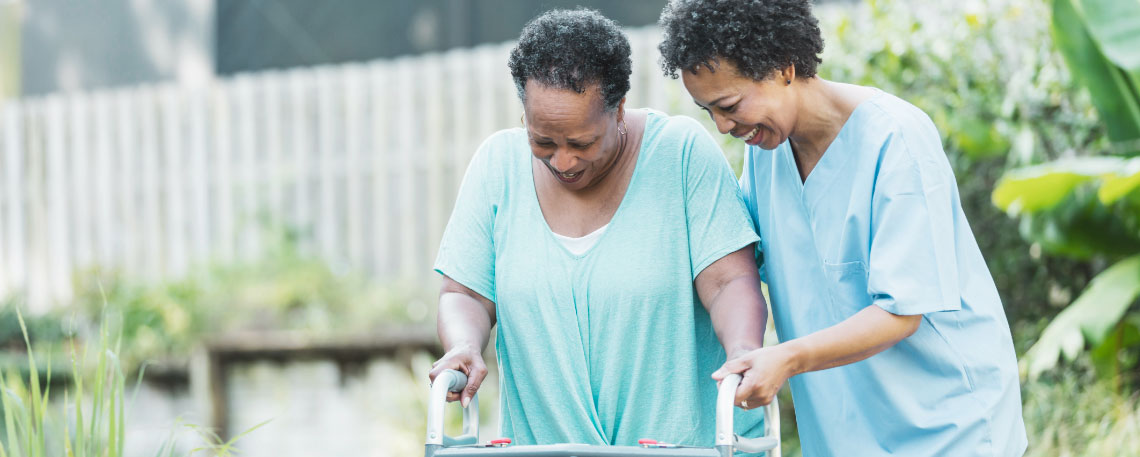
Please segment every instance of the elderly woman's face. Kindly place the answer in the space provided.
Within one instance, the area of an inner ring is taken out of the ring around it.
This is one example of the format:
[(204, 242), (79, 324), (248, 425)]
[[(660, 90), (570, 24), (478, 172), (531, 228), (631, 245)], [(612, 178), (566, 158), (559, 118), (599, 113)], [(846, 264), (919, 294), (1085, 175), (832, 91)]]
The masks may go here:
[(571, 191), (589, 188), (605, 177), (616, 161), (621, 141), (617, 128), (618, 114), (622, 108), (606, 113), (602, 98), (596, 86), (580, 93), (567, 89), (554, 88), (540, 83), (528, 82), (525, 89), (525, 125), (533, 155), (543, 163), (561, 185)]
[(722, 60), (719, 64), (714, 63), (716, 72), (702, 66), (695, 72), (681, 71), (683, 83), (695, 102), (710, 114), (719, 131), (744, 140), (747, 144), (758, 146), (764, 149), (774, 149), (791, 135), (796, 116), (792, 90), (779, 73), (762, 81), (739, 75), (733, 63)]

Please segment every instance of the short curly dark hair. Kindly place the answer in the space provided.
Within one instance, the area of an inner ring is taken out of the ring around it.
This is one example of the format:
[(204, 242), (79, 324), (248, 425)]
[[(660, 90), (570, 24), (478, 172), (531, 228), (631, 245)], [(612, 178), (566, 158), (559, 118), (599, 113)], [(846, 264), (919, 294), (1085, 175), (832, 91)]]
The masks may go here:
[(572, 10), (551, 10), (530, 21), (523, 29), (517, 44), (511, 51), (508, 64), (520, 98), (525, 104), (525, 84), (529, 79), (554, 87), (573, 90), (581, 93), (594, 84), (598, 85), (607, 111), (614, 110), (630, 88), (631, 63), (631, 48), (628, 39), (615, 22), (590, 9), (579, 8)]
[(823, 41), (817, 20), (812, 14), (810, 0), (671, 0), (662, 13), (659, 22), (665, 36), (660, 46), (662, 69), (667, 76), (678, 78), (678, 71), (695, 71), (701, 66), (714, 70), (712, 64), (722, 58), (735, 65), (741, 75), (761, 81), (777, 70), (791, 64), (795, 66), (797, 77), (813, 77), (822, 61), (818, 56), (823, 50)]

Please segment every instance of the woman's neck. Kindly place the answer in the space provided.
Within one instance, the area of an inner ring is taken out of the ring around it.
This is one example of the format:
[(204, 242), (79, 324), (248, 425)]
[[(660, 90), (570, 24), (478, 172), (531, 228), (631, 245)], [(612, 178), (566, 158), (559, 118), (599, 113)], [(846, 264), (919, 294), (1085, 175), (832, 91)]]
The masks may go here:
[(825, 80), (817, 76), (809, 79), (803, 83), (797, 102), (798, 118), (789, 139), (801, 173), (801, 179), (805, 179), (822, 157), (858, 104), (873, 95), (873, 89), (854, 85), (837, 83)]

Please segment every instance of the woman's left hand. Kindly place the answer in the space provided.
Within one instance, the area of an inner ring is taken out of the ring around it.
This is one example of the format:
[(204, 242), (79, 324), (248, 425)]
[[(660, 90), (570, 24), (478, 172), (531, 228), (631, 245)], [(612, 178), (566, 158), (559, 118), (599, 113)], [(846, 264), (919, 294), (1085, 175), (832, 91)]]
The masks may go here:
[(767, 405), (771, 402), (787, 379), (795, 373), (792, 367), (792, 359), (782, 344), (753, 350), (728, 361), (711, 375), (718, 383), (731, 373), (742, 373), (742, 380), (736, 392), (735, 403), (745, 409), (750, 409)]

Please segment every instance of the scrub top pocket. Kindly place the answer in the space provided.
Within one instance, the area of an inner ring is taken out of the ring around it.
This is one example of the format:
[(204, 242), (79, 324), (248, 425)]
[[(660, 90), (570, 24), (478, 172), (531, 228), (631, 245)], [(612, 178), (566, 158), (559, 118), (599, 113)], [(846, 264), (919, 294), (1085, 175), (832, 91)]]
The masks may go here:
[(871, 298), (867, 292), (867, 269), (864, 262), (860, 261), (833, 263), (824, 261), (823, 266), (828, 282), (828, 287), (832, 303), (831, 311), (834, 323), (838, 323), (852, 316), (872, 303)]

